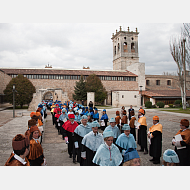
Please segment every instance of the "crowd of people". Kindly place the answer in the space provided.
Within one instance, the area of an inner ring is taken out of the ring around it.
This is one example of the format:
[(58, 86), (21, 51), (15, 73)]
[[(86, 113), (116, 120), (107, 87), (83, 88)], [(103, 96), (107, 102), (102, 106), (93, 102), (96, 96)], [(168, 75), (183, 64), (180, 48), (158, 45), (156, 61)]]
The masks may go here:
[[(46, 166), (47, 164), (41, 144), (43, 140), (43, 122), (47, 115), (47, 109), (50, 110), (52, 117), (52, 123), (58, 131), (58, 135), (61, 135), (68, 147), (68, 156), (72, 159), (73, 163), (80, 163), (80, 166), (141, 166), (141, 160), (138, 152), (142, 152), (145, 154), (149, 154), (152, 158), (150, 161), (154, 164), (160, 164), (160, 160), (162, 153), (162, 132), (163, 128), (159, 121), (159, 116), (153, 116), (153, 124), (148, 130), (146, 120), (145, 111), (141, 106), (138, 112), (138, 120), (135, 116), (135, 112), (131, 105), (127, 112), (124, 106), (119, 110), (116, 111), (115, 117), (109, 119), (106, 111), (104, 108), (100, 117), (99, 114), (99, 110), (94, 106), (93, 108), (93, 102), (89, 102), (89, 106), (85, 106), (72, 101), (67, 101), (63, 103), (59, 101), (54, 102), (52, 101), (42, 101), (38, 106), (36, 112), (31, 112), (30, 116), (31, 118), (28, 122), (28, 128), (24, 135), (19, 134), (14, 137), (12, 141), (13, 152), (5, 164), (7, 166), (11, 166), (15, 165), (19, 166), (23, 165), (28, 166)], [(164, 151), (163, 158), (163, 166), (177, 165), (184, 166), (190, 165), (190, 138), (189, 121), (183, 118), (180, 123), (180, 129), (170, 142), (175, 146), (174, 150), (169, 149)], [(137, 151), (137, 143), (141, 147)]]

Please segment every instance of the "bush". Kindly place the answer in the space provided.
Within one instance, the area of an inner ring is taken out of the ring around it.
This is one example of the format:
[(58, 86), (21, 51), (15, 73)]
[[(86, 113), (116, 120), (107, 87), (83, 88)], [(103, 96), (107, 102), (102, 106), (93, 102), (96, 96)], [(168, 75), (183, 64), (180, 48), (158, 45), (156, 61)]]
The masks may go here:
[(151, 108), (157, 108), (155, 104), (151, 106), (153, 107)]
[(169, 104), (169, 107), (172, 108), (173, 108), (173, 104)]
[(162, 102), (157, 102), (157, 104), (156, 105), (160, 107), (158, 108), (164, 108), (164, 105), (166, 105)]
[(152, 108), (152, 102), (148, 101), (146, 102), (145, 103), (145, 107), (148, 108)]
[(175, 100), (174, 105), (178, 105), (179, 103), (179, 106), (182, 102), (182, 100)]

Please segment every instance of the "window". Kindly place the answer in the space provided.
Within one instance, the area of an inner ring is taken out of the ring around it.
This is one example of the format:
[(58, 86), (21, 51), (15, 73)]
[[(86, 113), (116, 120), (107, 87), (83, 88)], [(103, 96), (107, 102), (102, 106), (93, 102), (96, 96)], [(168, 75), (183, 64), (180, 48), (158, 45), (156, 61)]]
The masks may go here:
[(124, 52), (128, 52), (127, 47), (127, 42), (124, 42), (123, 46)]
[(134, 43), (131, 43), (131, 52), (135, 52), (135, 47)]
[(156, 85), (160, 85), (160, 80), (156, 80)]
[(171, 86), (171, 80), (167, 80), (167, 85)]
[(146, 80), (146, 85), (150, 85), (150, 80)]
[(124, 95), (122, 95), (122, 98), (124, 98)]
[(115, 45), (115, 51), (114, 49), (115, 52), (115, 56), (116, 54), (116, 47)]
[(120, 49), (120, 47), (119, 42), (118, 44), (118, 53)]

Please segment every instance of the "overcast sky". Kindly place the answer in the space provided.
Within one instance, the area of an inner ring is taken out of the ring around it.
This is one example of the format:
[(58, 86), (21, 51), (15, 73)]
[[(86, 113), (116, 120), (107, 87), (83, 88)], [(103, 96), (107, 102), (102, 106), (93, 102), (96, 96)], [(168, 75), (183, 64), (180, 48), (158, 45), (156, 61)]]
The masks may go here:
[(139, 61), (145, 63), (145, 74), (161, 74), (164, 72), (176, 72), (177, 67), (170, 53), (169, 45), (170, 37), (180, 35), (182, 23), (163, 23), (165, 24), (157, 23), (111, 23), (79, 23), (41, 24), (43, 23), (35, 24), (12, 24), (0, 23), (0, 67), (13, 67), (36, 68), (44, 68), (48, 63), (54, 67), (52, 68), (75, 69), (81, 69), (88, 66), (92, 69), (99, 70), (112, 70), (113, 66), (112, 59), (113, 61), (112, 39), (111, 41), (112, 34), (122, 26), (122, 30), (127, 30), (128, 25), (131, 31), (135, 31), (136, 26), (139, 32)]

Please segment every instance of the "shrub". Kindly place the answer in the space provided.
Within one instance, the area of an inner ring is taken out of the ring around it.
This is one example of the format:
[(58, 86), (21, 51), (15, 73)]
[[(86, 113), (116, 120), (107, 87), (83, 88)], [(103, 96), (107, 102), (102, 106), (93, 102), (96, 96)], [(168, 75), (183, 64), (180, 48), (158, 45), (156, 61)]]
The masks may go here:
[(173, 108), (173, 104), (169, 104), (169, 107), (172, 108)]
[(157, 108), (155, 104), (151, 106), (153, 107), (151, 108)]
[(145, 107), (148, 108), (152, 108), (152, 102), (148, 101), (146, 102), (145, 103)]
[(182, 104), (182, 100), (175, 100), (174, 105), (178, 105), (179, 103), (179, 106), (181, 102)]
[(164, 105), (166, 105), (162, 102), (157, 102), (157, 104), (156, 105), (160, 107), (158, 108), (164, 108)]

